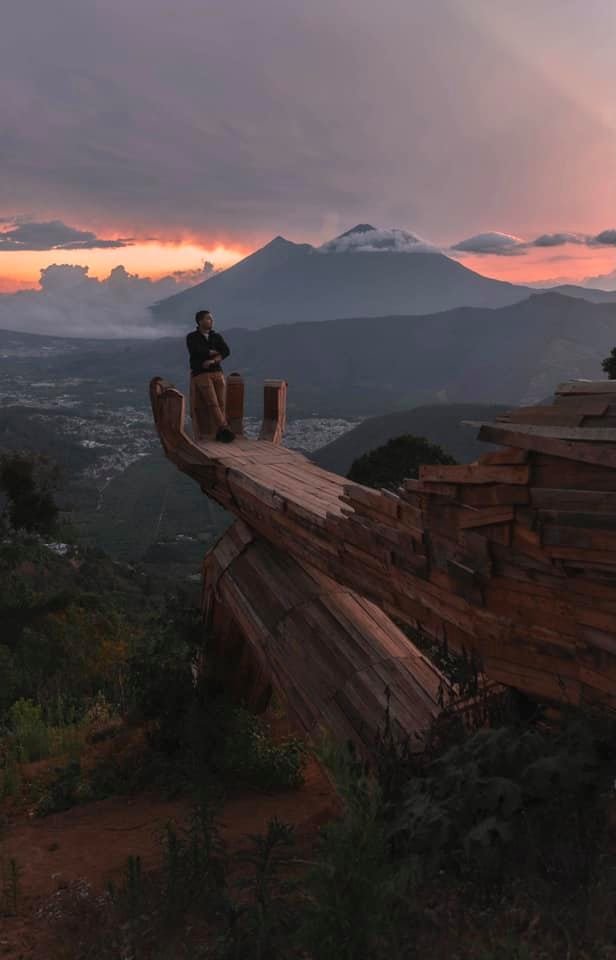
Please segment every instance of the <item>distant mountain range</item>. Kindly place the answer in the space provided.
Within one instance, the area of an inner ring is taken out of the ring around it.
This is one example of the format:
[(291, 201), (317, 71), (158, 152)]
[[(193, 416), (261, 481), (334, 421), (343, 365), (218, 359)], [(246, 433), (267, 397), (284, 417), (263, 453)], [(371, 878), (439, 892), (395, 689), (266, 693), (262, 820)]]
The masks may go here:
[[(250, 413), (260, 409), (261, 382), (268, 377), (288, 379), (290, 411), (295, 415), (364, 416), (438, 402), (447, 403), (473, 402), (514, 404), (537, 401), (552, 393), (559, 380), (602, 377), (601, 361), (616, 344), (616, 303), (592, 303), (551, 292), (533, 295), (519, 303), (497, 309), (464, 307), (427, 315), (363, 317), (271, 326), (258, 330), (234, 330), (226, 332), (232, 354), (224, 367), (243, 374), (248, 385)], [(184, 328), (177, 337), (145, 341), (67, 341), (39, 338), (46, 348), (38, 360), (33, 357), (35, 337), (24, 339), (25, 356), (12, 355), (0, 361), (0, 373), (7, 368), (24, 378), (89, 378), (111, 393), (132, 387), (145, 398), (148, 380), (154, 375), (164, 376), (186, 391), (188, 378)], [(0, 336), (0, 347), (10, 338), (16, 354), (15, 338), (23, 335)]]
[[(156, 323), (165, 326), (191, 327), (196, 310), (207, 308), (215, 314), (216, 324), (221, 330), (236, 327), (255, 329), (280, 324), (331, 320), (349, 317), (378, 317), (395, 314), (414, 315), (435, 313), (462, 306), (494, 308), (510, 305), (526, 298), (537, 290), (482, 276), (436, 250), (428, 247), (411, 234), (398, 230), (380, 231), (367, 224), (359, 225), (320, 247), (290, 242), (280, 236), (232, 267), (191, 288), (162, 301), (151, 308)], [(616, 295), (569, 286), (567, 295), (597, 301), (616, 301)]]
[(232, 351), (230, 366), (255, 382), (270, 376), (288, 379), (291, 397), (302, 396), (303, 402), (322, 412), (324, 401), (332, 402), (341, 415), (403, 409), (434, 402), (520, 403), (537, 401), (552, 393), (559, 380), (602, 377), (601, 361), (616, 343), (616, 304), (593, 304), (556, 293), (536, 294), (519, 303), (498, 309), (461, 308), (429, 315), (332, 320), (324, 324), (308, 323), (271, 327), (256, 331), (236, 331), (229, 335)]

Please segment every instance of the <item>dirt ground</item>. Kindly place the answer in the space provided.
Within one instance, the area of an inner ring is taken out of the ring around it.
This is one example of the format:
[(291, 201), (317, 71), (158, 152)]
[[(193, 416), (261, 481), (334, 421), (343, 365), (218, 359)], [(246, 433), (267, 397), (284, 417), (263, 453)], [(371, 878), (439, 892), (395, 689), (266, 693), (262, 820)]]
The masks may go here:
[[(130, 855), (140, 857), (144, 871), (156, 869), (161, 857), (160, 838), (168, 821), (183, 822), (190, 812), (190, 799), (169, 801), (150, 793), (135, 796), (109, 798), (36, 819), (27, 808), (0, 809), (3, 820), (1, 850), (4, 860), (15, 859), (19, 867), (18, 916), (0, 919), (0, 960), (52, 960), (55, 950), (52, 931), (45, 917), (45, 907), (56, 892), (82, 880), (95, 891), (103, 892), (108, 882), (121, 876)], [(221, 818), (222, 833), (231, 851), (241, 846), (246, 834), (263, 832), (273, 816), (294, 825), (299, 839), (309, 840), (337, 812), (337, 804), (331, 786), (316, 761), (310, 758), (305, 773), (305, 783), (300, 789), (267, 793), (253, 790), (236, 793), (226, 801)]]

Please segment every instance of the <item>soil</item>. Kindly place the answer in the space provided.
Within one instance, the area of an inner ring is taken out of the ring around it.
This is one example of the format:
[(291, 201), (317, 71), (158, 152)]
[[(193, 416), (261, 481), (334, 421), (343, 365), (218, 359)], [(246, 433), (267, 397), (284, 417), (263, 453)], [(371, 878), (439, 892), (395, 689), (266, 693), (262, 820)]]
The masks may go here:
[[(156, 870), (161, 858), (160, 838), (168, 821), (180, 823), (186, 820), (191, 806), (189, 798), (170, 801), (150, 792), (128, 797), (115, 797), (75, 807), (67, 811), (38, 818), (24, 805), (0, 808), (2, 835), (0, 853), (5, 863), (14, 857), (19, 867), (18, 916), (0, 919), (0, 960), (50, 960), (60, 955), (53, 931), (45, 917), (46, 908), (56, 893), (81, 881), (102, 894), (109, 881), (121, 877), (131, 855), (140, 857), (144, 871)], [(268, 793), (252, 790), (237, 792), (225, 802), (221, 819), (222, 832), (231, 852), (241, 847), (247, 834), (263, 832), (273, 816), (294, 825), (300, 842), (315, 839), (319, 828), (336, 814), (338, 805), (330, 784), (317, 762), (312, 757), (307, 764), (304, 785), (298, 789)]]

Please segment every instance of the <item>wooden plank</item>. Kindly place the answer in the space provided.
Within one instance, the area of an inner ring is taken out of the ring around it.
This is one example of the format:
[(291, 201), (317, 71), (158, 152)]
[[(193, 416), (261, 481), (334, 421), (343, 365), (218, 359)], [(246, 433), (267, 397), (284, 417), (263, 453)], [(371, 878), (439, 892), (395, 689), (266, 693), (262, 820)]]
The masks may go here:
[(564, 491), (586, 489), (596, 491), (614, 492), (615, 486), (613, 469), (603, 466), (599, 466), (544, 454), (535, 454), (532, 470), (531, 488), (537, 488), (560, 489)]
[[(540, 434), (535, 431), (557, 430), (559, 428), (518, 427), (514, 430), (492, 425), (485, 425), (480, 428), (479, 439), (497, 443), (502, 443), (555, 456), (560, 458), (573, 460), (613, 469), (616, 464), (616, 430), (588, 431), (594, 435), (602, 432), (613, 434), (613, 442), (593, 444), (559, 437), (544, 432)], [(566, 433), (571, 434), (573, 430), (567, 430)], [(593, 436), (588, 439), (599, 439)], [(580, 432), (587, 432), (580, 428)]]
[(529, 503), (529, 491), (526, 486), (503, 484), (486, 484), (480, 485), (464, 484), (459, 487), (458, 499), (462, 503), (469, 506), (480, 507), (514, 505), (523, 505)]
[(538, 510), (537, 515), (540, 522), (567, 527), (579, 527), (598, 530), (616, 530), (616, 513), (591, 513), (578, 511), (556, 510)]
[(570, 395), (584, 396), (602, 394), (606, 396), (616, 394), (616, 381), (612, 380), (589, 381), (587, 380), (575, 380), (562, 383), (558, 385), (555, 392), (556, 396), (572, 396)]
[(530, 474), (529, 467), (525, 465), (499, 465), (495, 466), (479, 464), (447, 466), (433, 465), (423, 465), (419, 467), (420, 479), (424, 481), (441, 481), (456, 484), (477, 484), (494, 483), (519, 485), (528, 483)]
[(528, 458), (528, 452), (513, 447), (509, 447), (502, 450), (482, 454), (479, 458), (478, 463), (486, 465), (508, 465), (523, 464), (527, 462)]
[(529, 408), (521, 408), (506, 415), (498, 416), (494, 419), (498, 423), (506, 423), (534, 425), (544, 427), (566, 427), (573, 428), (580, 427), (584, 415), (580, 413), (566, 410), (556, 407), (533, 407)]
[(598, 428), (616, 428), (616, 415), (607, 415), (600, 417), (583, 417), (581, 425), (582, 427), (591, 429)]
[(355, 484), (345, 484), (344, 491), (343, 501), (353, 505), (358, 504), (364, 505), (368, 507), (376, 513), (380, 513), (390, 517), (395, 520), (398, 515), (398, 506), (400, 502), (400, 498), (389, 492), (386, 496), (384, 491), (379, 491), (366, 487)]
[[(594, 551), (616, 551), (616, 531), (612, 530), (591, 529), (575, 526), (569, 527), (558, 525), (546, 524), (542, 527), (541, 534), (542, 543), (547, 546), (569, 546)], [(616, 565), (616, 553), (613, 561)]]
[(480, 509), (470, 509), (461, 513), (459, 520), (459, 529), (469, 529), (497, 524), (512, 522), (514, 518), (514, 510), (510, 507), (505, 507), (497, 506), (495, 507), (487, 507)]
[(616, 492), (572, 489), (535, 488), (530, 487), (530, 502), (533, 506), (542, 510), (567, 511), (579, 511), (603, 513), (616, 513)]
[[(616, 443), (616, 428), (596, 426), (595, 427), (555, 426), (538, 425), (524, 423), (504, 422), (482, 423), (477, 421), (474, 425), (480, 427), (479, 440), (487, 439), (489, 430), (503, 431), (505, 435), (533, 437), (560, 440), (570, 440), (586, 442), (597, 441), (601, 443), (612, 444)], [(508, 440), (488, 441), (491, 442), (506, 442), (514, 446), (520, 446), (519, 441)]]
[(557, 395), (554, 400), (554, 406), (564, 410), (569, 410), (581, 413), (584, 416), (602, 416), (610, 411), (609, 398), (575, 395)]
[(458, 492), (458, 488), (456, 484), (452, 483), (434, 482), (425, 482), (415, 479), (406, 479), (403, 484), (403, 491), (400, 496), (405, 497), (405, 493), (410, 494), (424, 494), (444, 497), (449, 498), (455, 498)]
[(545, 545), (544, 549), (546, 554), (551, 558), (566, 560), (579, 561), (584, 567), (591, 568), (596, 564), (603, 565), (608, 568), (616, 569), (616, 552), (611, 550), (597, 550), (564, 545)]

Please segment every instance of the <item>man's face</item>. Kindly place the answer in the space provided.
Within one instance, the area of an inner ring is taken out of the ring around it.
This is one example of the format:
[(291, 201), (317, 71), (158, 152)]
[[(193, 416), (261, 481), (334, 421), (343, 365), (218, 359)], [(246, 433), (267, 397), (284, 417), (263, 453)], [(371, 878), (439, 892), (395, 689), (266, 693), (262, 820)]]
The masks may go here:
[(213, 319), (210, 315), (206, 315), (200, 319), (199, 324), (199, 328), (201, 332), (206, 333), (212, 328), (213, 324)]

